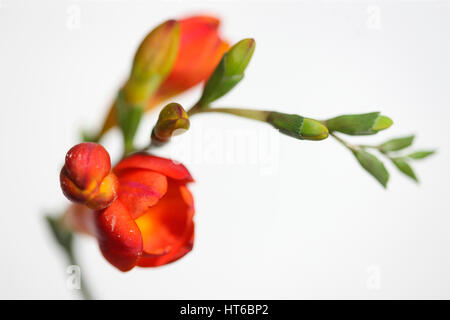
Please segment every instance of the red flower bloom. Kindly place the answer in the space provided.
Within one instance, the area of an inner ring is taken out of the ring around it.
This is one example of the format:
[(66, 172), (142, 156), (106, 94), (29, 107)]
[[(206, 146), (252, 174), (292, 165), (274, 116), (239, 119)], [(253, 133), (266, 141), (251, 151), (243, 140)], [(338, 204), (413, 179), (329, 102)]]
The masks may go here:
[(122, 271), (127, 271), (136, 266), (145, 267), (155, 267), (172, 262), (182, 257), (192, 249), (194, 237), (194, 224), (193, 220), (194, 212), (193, 197), (185, 184), (194, 181), (187, 169), (181, 164), (177, 164), (171, 160), (145, 154), (135, 154), (123, 160), (112, 170), (117, 177), (119, 183), (117, 199), (108, 207), (101, 210), (93, 211), (79, 205), (73, 206), (66, 214), (65, 220), (71, 227), (95, 236), (98, 240), (100, 248), (104, 256), (109, 262)]

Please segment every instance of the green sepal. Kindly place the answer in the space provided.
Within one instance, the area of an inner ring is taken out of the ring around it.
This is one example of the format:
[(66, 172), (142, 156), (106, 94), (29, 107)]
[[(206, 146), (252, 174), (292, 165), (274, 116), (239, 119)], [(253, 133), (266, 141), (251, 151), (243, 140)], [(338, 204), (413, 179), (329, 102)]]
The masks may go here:
[(304, 117), (294, 114), (287, 114), (276, 112), (270, 112), (267, 118), (267, 122), (277, 129), (282, 133), (298, 139), (302, 139), (301, 131), (304, 119)]
[(330, 132), (335, 131), (350, 135), (369, 135), (376, 134), (377, 132), (388, 128), (392, 125), (393, 121), (386, 116), (380, 115), (380, 112), (371, 112), (373, 113), (343, 115), (325, 121), (325, 123), (328, 128)]
[(431, 150), (427, 151), (418, 151), (411, 153), (408, 155), (406, 156), (412, 159), (417, 160), (424, 159), (434, 154), (435, 152), (434, 150)]
[(328, 129), (320, 122), (316, 120), (308, 118), (305, 118), (299, 115), (293, 114), (288, 114), (277, 112), (270, 112), (267, 117), (266, 122), (270, 124), (277, 129), (282, 133), (295, 138), (303, 140), (320, 140), (324, 139), (328, 137)]
[(235, 44), (229, 51), (225, 53), (218, 65), (206, 83), (201, 97), (198, 103), (200, 108), (206, 108), (211, 103), (227, 93), (243, 79), (245, 70), (251, 59), (255, 48), (255, 41), (252, 39), (244, 39)]
[(363, 149), (357, 149), (352, 151), (358, 161), (364, 169), (368, 172), (386, 189), (389, 178), (389, 174), (384, 165), (377, 157)]
[(400, 157), (398, 158), (393, 158), (391, 159), (394, 165), (403, 173), (407, 176), (414, 180), (414, 181), (418, 182), (418, 179), (415, 174), (412, 168), (405, 159), (406, 158)]
[(412, 135), (410, 136), (392, 139), (380, 145), (380, 151), (384, 153), (394, 151), (398, 151), (408, 147), (413, 143), (415, 137), (416, 136)]
[(123, 136), (125, 147), (125, 152), (127, 153), (132, 151), (134, 147), (134, 138), (136, 134), (138, 128), (144, 111), (144, 106), (139, 104), (135, 105), (128, 103), (125, 98), (123, 91), (121, 90), (118, 95), (116, 106), (118, 120), (121, 131)]

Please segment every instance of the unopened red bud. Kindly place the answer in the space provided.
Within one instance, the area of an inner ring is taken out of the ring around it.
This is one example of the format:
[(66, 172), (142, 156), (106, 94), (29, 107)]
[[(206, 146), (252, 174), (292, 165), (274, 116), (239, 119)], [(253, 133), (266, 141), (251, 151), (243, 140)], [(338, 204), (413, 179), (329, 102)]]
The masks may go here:
[(111, 204), (117, 197), (118, 182), (116, 176), (111, 172), (111, 161), (108, 153), (101, 145), (94, 143), (81, 143), (70, 149), (66, 156), (65, 164), (60, 173), (60, 181), (62, 190), (65, 196), (72, 201), (84, 204), (91, 208), (96, 210), (105, 208)]

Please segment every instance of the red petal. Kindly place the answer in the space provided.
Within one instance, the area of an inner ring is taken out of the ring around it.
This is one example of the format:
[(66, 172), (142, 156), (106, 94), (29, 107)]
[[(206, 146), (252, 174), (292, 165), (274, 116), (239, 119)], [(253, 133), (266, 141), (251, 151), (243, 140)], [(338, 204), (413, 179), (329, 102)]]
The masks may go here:
[(78, 188), (83, 189), (87, 188), (94, 181), (99, 185), (105, 176), (109, 174), (111, 167), (110, 157), (107, 151), (100, 144), (88, 142), (90, 143), (81, 143), (73, 147), (67, 152), (65, 160), (65, 167), (68, 175), (73, 182)]
[(126, 209), (120, 201), (116, 200), (111, 206), (104, 210), (95, 213), (96, 235), (102, 253), (107, 260), (121, 271), (127, 271), (133, 268), (142, 254), (142, 250), (143, 246), (141, 233), (138, 227)]
[(94, 219), (95, 215), (93, 210), (84, 205), (74, 203), (69, 206), (64, 215), (63, 222), (69, 229), (74, 230), (78, 232), (87, 234), (93, 236), (95, 232)]
[(173, 180), (169, 180), (169, 186), (166, 195), (159, 201), (157, 205), (149, 209), (147, 213), (136, 220), (143, 238), (143, 254), (138, 263), (138, 266), (145, 267), (154, 267), (166, 264), (174, 261), (180, 258), (189, 252), (193, 245), (194, 231), (193, 214), (194, 216), (193, 198), (189, 191), (184, 185), (180, 184)]
[(170, 74), (158, 90), (156, 95), (149, 103), (149, 108), (170, 97), (186, 90), (207, 79), (216, 67), (223, 55), (229, 48), (228, 43), (222, 40), (218, 32), (220, 21), (214, 17), (204, 16), (196, 16), (180, 20), (180, 46), (174, 67), (172, 69)]
[(143, 214), (152, 206), (156, 204), (161, 197), (163, 197), (167, 190), (167, 178), (162, 174), (153, 171), (138, 169), (130, 169), (126, 170), (122, 170), (118, 176), (120, 181), (119, 188), (119, 198), (121, 202), (128, 210), (132, 218), (135, 219)]
[(189, 182), (193, 181), (193, 179), (189, 172), (185, 167), (185, 166), (172, 160), (159, 157), (143, 153), (138, 153), (131, 156), (123, 160), (114, 168), (114, 172), (119, 176), (121, 171), (125, 169), (144, 169), (158, 172), (170, 178), (178, 180), (182, 180), (185, 182)]

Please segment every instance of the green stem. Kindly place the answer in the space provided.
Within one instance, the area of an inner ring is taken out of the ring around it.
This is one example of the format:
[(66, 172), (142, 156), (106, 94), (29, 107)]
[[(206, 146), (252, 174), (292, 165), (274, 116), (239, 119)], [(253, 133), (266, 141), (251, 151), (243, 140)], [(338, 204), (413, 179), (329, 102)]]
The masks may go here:
[[(63, 222), (62, 215), (55, 217), (48, 214), (45, 218), (55, 240), (58, 243), (65, 253), (67, 258), (70, 265), (75, 265), (80, 266), (77, 262), (74, 254), (73, 245), (74, 233), (70, 230), (67, 227)], [(91, 301), (92, 297), (82, 276), (80, 279), (80, 292), (83, 298)]]
[(156, 141), (153, 139), (151, 139), (150, 143), (145, 146), (145, 147), (138, 149), (134, 150), (133, 153), (145, 152), (152, 148), (159, 147), (160, 147), (165, 144), (161, 143), (160, 143)]
[(345, 141), (341, 138), (335, 135), (334, 133), (330, 132), (329, 134), (339, 142), (351, 151), (353, 151), (352, 152), (362, 148), (368, 148), (377, 150), (388, 159), (392, 161), (394, 158), (390, 156), (390, 155), (386, 153), (381, 151), (379, 146), (367, 145), (353, 145)]
[(351, 151), (354, 151), (358, 149), (359, 147), (360, 146), (355, 146), (347, 142), (333, 133), (334, 132), (329, 132), (329, 135), (336, 139), (339, 142)]
[(230, 114), (241, 117), (255, 120), (259, 121), (266, 122), (269, 115), (271, 111), (265, 111), (248, 109), (234, 108), (211, 108), (199, 109), (194, 106), (193, 108), (188, 111), (188, 115), (191, 116), (195, 114), (202, 113), (223, 113)]
[(369, 145), (359, 145), (359, 147), (364, 148), (375, 149), (380, 151), (380, 147), (379, 146)]
[[(267, 122), (267, 119), (271, 111), (265, 111), (248, 109), (236, 108), (200, 108), (199, 105), (194, 105), (194, 106), (187, 111), (187, 112), (190, 117), (195, 114), (204, 113), (221, 113), (230, 114), (241, 117), (249, 119), (257, 120), (258, 121)], [(164, 143), (161, 143), (152, 139), (149, 144), (143, 148), (137, 150), (133, 148), (133, 149), (125, 154), (133, 152), (145, 152), (152, 148), (157, 147), (164, 145)]]
[(129, 154), (133, 152), (134, 152), (135, 148), (134, 147), (134, 143), (133, 139), (124, 139), (124, 151), (123, 158)]

